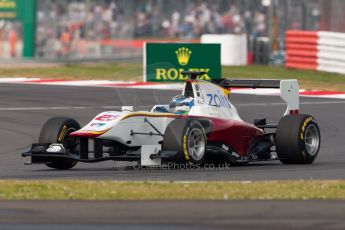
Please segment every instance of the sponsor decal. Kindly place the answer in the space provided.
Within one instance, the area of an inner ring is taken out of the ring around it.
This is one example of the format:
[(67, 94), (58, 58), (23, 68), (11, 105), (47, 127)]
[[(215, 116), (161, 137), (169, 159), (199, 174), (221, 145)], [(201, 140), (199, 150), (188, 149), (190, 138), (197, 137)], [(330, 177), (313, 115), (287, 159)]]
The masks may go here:
[(0, 8), (1, 10), (6, 9), (15, 9), (17, 5), (16, 0), (1, 0), (0, 3)]
[(65, 135), (66, 129), (67, 131), (67, 127), (65, 124), (62, 129), (58, 138), (58, 142), (62, 142), (63, 139)]
[(107, 124), (105, 123), (94, 123), (90, 124), (90, 127), (94, 128), (98, 128), (103, 126)]
[(98, 121), (103, 121), (105, 122), (114, 120), (119, 116), (117, 115), (108, 114), (104, 114), (100, 116), (94, 119)]
[(63, 150), (64, 150), (64, 148), (62, 144), (53, 144), (51, 145), (50, 145), (48, 149), (46, 151), (51, 153), (55, 153), (60, 152)]
[(187, 48), (186, 47), (182, 47), (175, 51), (178, 61), (179, 64), (183, 66), (187, 65), (189, 61), (189, 59), (192, 53), (192, 51), (191, 51)]
[(183, 142), (183, 147), (185, 158), (188, 164), (189, 162), (190, 164), (189, 152), (188, 154), (187, 143), (187, 137), (188, 136), (184, 135)]
[(217, 94), (207, 94), (207, 96), (209, 99), (209, 100), (208, 104), (212, 106), (221, 107), (231, 108), (231, 105), (226, 96), (221, 94), (219, 91)]
[(307, 126), (312, 120), (314, 118), (310, 117), (308, 118), (304, 121), (304, 122), (302, 126), (302, 131), (300, 136), (302, 141), (303, 139), (304, 141), (304, 132)]
[[(156, 80), (162, 81), (161, 80), (165, 81), (170, 80), (172, 81), (177, 80), (184, 80), (182, 81), (188, 80), (188, 76), (187, 75), (183, 75), (182, 72), (186, 70), (182, 68), (177, 69), (173, 68), (167, 69), (161, 68), (157, 68), (156, 71)], [(210, 69), (205, 69), (199, 68), (201, 69), (193, 68), (188, 70), (190, 71), (205, 72), (207, 73), (199, 77), (199, 79), (206, 80), (211, 80), (211, 78), (208, 74), (208, 71), (209, 73)]]
[(220, 50), (220, 44), (200, 44), (178, 43), (147, 43), (145, 47), (145, 81), (184, 81), (188, 79), (188, 76), (181, 73), (184, 71), (199, 71), (206, 73), (198, 78), (205, 80), (218, 79), (221, 77)]
[(13, 19), (17, 18), (17, 1), (15, 0), (0, 0), (0, 19)]
[(0, 12), (0, 18), (3, 19), (13, 19), (17, 17), (16, 12)]

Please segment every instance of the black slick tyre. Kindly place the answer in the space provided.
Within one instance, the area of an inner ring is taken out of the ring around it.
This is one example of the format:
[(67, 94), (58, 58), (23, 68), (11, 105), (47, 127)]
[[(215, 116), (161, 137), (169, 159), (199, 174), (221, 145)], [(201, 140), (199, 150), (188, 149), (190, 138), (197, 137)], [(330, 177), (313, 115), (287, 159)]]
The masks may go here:
[(205, 131), (203, 127), (200, 122), (196, 120), (176, 119), (169, 124), (165, 131), (163, 139), (162, 150), (173, 151), (177, 151), (177, 154), (174, 160), (175, 162), (182, 163), (203, 164), (205, 160), (206, 156), (206, 151), (207, 139)]
[[(73, 119), (64, 117), (55, 117), (46, 121), (41, 130), (39, 138), (39, 143), (62, 143), (65, 149), (71, 151), (69, 152), (74, 152), (78, 146), (77, 140), (69, 136), (70, 133), (78, 130), (81, 128), (78, 122)], [(69, 169), (73, 167), (77, 164), (77, 161), (67, 158), (57, 158), (53, 162), (45, 164), (49, 167), (56, 169)]]
[(309, 164), (313, 162), (317, 156), (319, 151), (321, 141), (320, 130), (318, 125), (315, 119), (310, 115), (301, 114), (299, 115), (289, 115), (285, 116), (280, 120), (275, 137), (276, 146), (277, 154), (281, 162), (285, 164)]

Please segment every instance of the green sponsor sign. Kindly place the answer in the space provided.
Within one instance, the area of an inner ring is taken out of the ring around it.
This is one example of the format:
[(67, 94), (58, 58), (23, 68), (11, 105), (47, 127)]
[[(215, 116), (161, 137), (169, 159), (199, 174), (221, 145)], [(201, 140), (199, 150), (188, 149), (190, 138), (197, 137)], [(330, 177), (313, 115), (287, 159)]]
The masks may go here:
[(188, 76), (182, 74), (183, 71), (204, 71), (207, 73), (199, 78), (201, 79), (208, 80), (221, 78), (221, 63), (220, 59), (221, 57), (220, 44), (201, 44), (179, 43), (146, 43), (144, 50), (144, 81), (165, 82), (169, 82), (184, 81), (188, 79)]
[(33, 57), (35, 52), (35, 44), (36, 22), (36, 0), (0, 0), (0, 20), (18, 20), (22, 22), (23, 32), (23, 57)]
[(17, 17), (17, 1), (15, 0), (0, 0), (0, 19), (16, 19)]

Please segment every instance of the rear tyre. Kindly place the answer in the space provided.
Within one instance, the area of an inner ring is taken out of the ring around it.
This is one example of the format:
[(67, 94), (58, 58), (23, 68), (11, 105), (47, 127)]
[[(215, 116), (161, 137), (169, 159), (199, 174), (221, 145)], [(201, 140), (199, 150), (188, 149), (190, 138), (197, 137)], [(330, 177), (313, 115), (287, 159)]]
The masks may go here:
[(304, 115), (288, 115), (283, 117), (279, 122), (275, 138), (277, 154), (281, 162), (285, 164), (309, 164), (313, 162), (318, 154), (320, 146), (321, 140), (320, 131), (317, 123), (315, 119), (310, 115)]
[(175, 161), (179, 163), (184, 163), (203, 164), (205, 160), (206, 156), (206, 149), (207, 139), (205, 131), (203, 127), (198, 120), (192, 120), (176, 119), (169, 124), (164, 134), (162, 148), (162, 150), (173, 151), (177, 151), (177, 155)]
[[(43, 126), (40, 133), (39, 140), (40, 143), (62, 143), (66, 150), (72, 153), (77, 151), (78, 145), (77, 139), (69, 136), (69, 134), (80, 129), (81, 128), (78, 122), (73, 119), (64, 117), (55, 117), (48, 120)], [(69, 169), (73, 167), (77, 164), (77, 161), (71, 159), (65, 158), (57, 158), (52, 162), (45, 165), (49, 167), (56, 169)]]

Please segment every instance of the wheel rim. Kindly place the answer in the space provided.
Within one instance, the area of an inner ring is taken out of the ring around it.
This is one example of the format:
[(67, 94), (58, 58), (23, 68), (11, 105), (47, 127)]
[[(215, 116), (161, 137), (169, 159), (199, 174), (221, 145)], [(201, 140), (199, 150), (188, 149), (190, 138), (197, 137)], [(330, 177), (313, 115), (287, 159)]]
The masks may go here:
[(306, 128), (305, 135), (305, 144), (306, 150), (309, 154), (313, 156), (317, 154), (319, 148), (320, 138), (319, 132), (318, 129), (315, 124), (311, 124)]
[(205, 138), (203, 133), (200, 129), (196, 128), (192, 129), (188, 136), (188, 150), (189, 154), (193, 159), (197, 161), (202, 159), (204, 155), (205, 149)]

